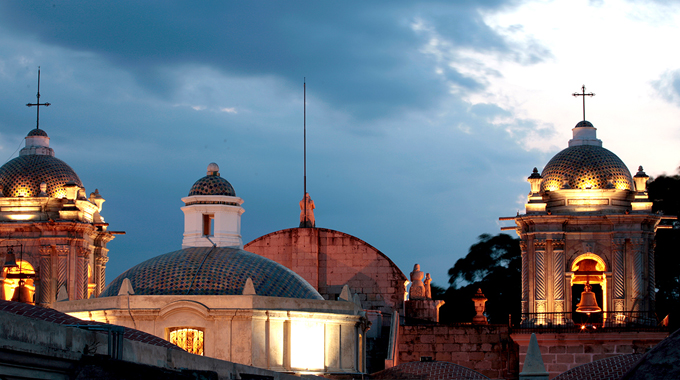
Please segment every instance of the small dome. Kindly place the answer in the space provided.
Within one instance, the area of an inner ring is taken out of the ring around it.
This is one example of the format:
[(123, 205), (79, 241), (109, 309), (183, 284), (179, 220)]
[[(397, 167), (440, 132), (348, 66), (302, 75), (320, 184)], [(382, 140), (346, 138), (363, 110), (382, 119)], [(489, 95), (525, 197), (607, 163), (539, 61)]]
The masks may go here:
[(37, 128), (32, 130), (28, 133), (27, 137), (37, 136), (48, 137), (47, 133), (44, 130), (38, 129)]
[(576, 128), (580, 128), (587, 127), (594, 128), (594, 126), (591, 122), (583, 120), (583, 121), (578, 122), (575, 127)]
[(544, 168), (542, 174), (541, 191), (553, 191), (563, 189), (606, 189), (633, 190), (633, 180), (630, 172), (620, 158), (607, 149), (594, 145), (577, 145), (568, 147), (555, 155)]
[(247, 278), (251, 278), (257, 295), (266, 296), (323, 300), (323, 298), (310, 284), (297, 274), (284, 266), (261, 256), (240, 249), (221, 247), (192, 247), (158, 256), (135, 266), (123, 273), (110, 283), (100, 296), (116, 296), (124, 279), (129, 278), (136, 295), (242, 295)]
[(188, 195), (188, 196), (201, 195), (214, 195), (235, 196), (235, 191), (230, 183), (219, 175), (219, 166), (215, 163), (210, 163), (207, 168), (207, 175), (194, 183)]
[(44, 182), (47, 186), (47, 192), (48, 196), (58, 198), (65, 196), (65, 192), (64, 185), (69, 182), (73, 182), (80, 187), (83, 187), (81, 180), (71, 167), (61, 160), (53, 156), (47, 155), (24, 155), (13, 159), (0, 167), (0, 183), (3, 187), (3, 195), (9, 197), (37, 197), (41, 193), (40, 188), (40, 184)]

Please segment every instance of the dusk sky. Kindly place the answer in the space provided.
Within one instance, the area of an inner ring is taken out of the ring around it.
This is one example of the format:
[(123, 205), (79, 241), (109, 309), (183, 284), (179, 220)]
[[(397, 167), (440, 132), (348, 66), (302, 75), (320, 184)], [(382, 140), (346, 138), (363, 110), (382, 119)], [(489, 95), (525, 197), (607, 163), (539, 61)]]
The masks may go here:
[(41, 100), (53, 104), (40, 112), (40, 126), (49, 134), (55, 153), (78, 173), (88, 194), (97, 188), (106, 200), (102, 214), (113, 231), (127, 231), (109, 244), (108, 282), (131, 266), (158, 255), (180, 249), (183, 229), (182, 199), (213, 161), (244, 202), (242, 233), (245, 243), (270, 232), (297, 226), (303, 189), (303, 78), (307, 77), (308, 190), (316, 205), (316, 225), (357, 236), (388, 255), (408, 275), (417, 261), (439, 286), (447, 285), (449, 269), (483, 233), (498, 234), (503, 224), (497, 218), (522, 212), (530, 188), (526, 180), (535, 166), (540, 170), (554, 154), (566, 147), (573, 127), (582, 119), (582, 101), (570, 95), (583, 85), (597, 95), (586, 100), (586, 118), (594, 124), (604, 147), (616, 153), (633, 173), (642, 164), (648, 175), (674, 174), (680, 163), (680, 5), (670, 1), (488, 1), (370, 2), (290, 1), (286, 2), (70, 1), (0, 2), (0, 152), (3, 162), (16, 157), (27, 133), (35, 127), (35, 110), (24, 105), (35, 100), (38, 65), (42, 67)]

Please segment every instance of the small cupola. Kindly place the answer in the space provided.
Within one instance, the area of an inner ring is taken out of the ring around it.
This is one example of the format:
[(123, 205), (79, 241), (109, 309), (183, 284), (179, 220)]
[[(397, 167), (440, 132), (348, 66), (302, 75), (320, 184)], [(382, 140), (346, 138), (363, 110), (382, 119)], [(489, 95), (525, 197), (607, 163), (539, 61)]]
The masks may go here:
[(218, 164), (210, 163), (207, 169), (207, 175), (194, 183), (187, 197), (181, 198), (185, 205), (181, 208), (185, 216), (185, 227), (182, 248), (213, 246), (243, 248), (242, 238), (240, 233), (241, 219), (244, 210), (241, 206), (243, 200), (235, 195), (235, 191), (230, 183), (220, 176)]

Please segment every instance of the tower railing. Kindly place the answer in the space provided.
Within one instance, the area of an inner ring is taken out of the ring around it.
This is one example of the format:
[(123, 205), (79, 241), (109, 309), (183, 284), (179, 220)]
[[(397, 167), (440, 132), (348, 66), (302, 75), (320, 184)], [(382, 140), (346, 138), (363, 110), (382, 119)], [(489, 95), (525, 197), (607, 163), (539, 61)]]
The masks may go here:
[(546, 333), (601, 332), (632, 331), (668, 331), (668, 327), (659, 323), (656, 313), (651, 311), (605, 311), (597, 313), (563, 312), (522, 313), (520, 325), (513, 327), (513, 333)]

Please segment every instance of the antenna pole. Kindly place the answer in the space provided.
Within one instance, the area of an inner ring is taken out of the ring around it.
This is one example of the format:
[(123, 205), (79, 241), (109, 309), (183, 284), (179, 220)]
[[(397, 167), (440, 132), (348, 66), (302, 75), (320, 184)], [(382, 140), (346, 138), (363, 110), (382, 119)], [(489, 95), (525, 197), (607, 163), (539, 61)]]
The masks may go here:
[(306, 76), (303, 80), (303, 115), (304, 143), (304, 192), (303, 197), (304, 201), (305, 209), (304, 208), (305, 219), (304, 223), (307, 224), (307, 200), (306, 193), (307, 195), (306, 186)]

